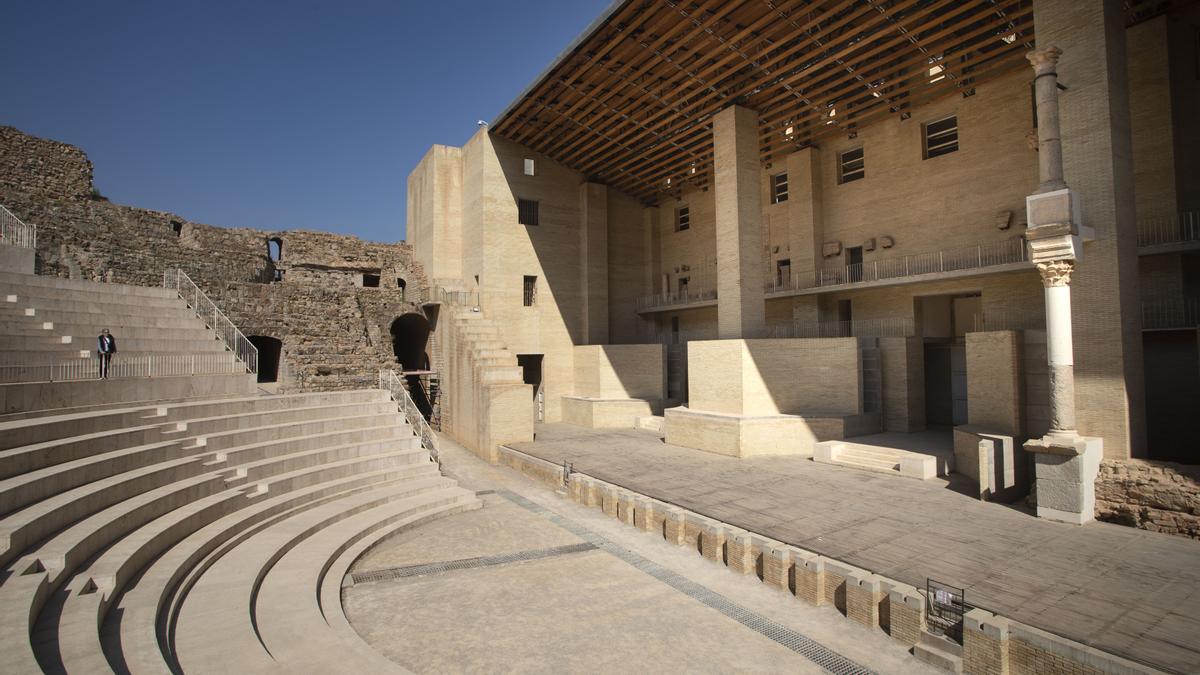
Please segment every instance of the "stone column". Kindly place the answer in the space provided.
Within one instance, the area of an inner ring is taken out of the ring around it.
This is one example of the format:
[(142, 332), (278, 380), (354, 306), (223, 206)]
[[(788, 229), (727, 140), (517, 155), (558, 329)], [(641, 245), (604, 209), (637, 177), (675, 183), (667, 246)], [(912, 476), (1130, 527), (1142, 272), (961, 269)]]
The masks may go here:
[(723, 339), (764, 337), (765, 332), (765, 308), (762, 263), (762, 205), (757, 113), (741, 106), (732, 106), (716, 114), (713, 125), (715, 189), (718, 311), (718, 336)]
[(604, 185), (590, 182), (580, 185), (580, 204), (581, 298), (582, 330), (580, 336), (584, 344), (605, 344), (609, 342), (608, 291), (608, 246), (607, 191)]
[(1040, 187), (1035, 194), (1027, 197), (1028, 238), (1031, 261), (1037, 266), (1045, 287), (1046, 331), (1049, 372), (1050, 430), (1044, 437), (1027, 441), (1024, 448), (1034, 454), (1037, 511), (1040, 517), (1082, 524), (1094, 520), (1094, 484), (1102, 451), (1101, 439), (1080, 437), (1076, 430), (1072, 316), (1070, 281), (1076, 262), (1083, 254), (1079, 212), (1077, 198), (1064, 182), (1060, 135), (1056, 65), (1062, 50), (1050, 47), (1029, 52), (1028, 57), (1035, 69), (1037, 80)]
[(1059, 116), (1057, 72), (1056, 67), (1062, 51), (1056, 47), (1051, 47), (1033, 50), (1027, 54), (1027, 59), (1033, 64), (1035, 71), (1035, 97), (1038, 126), (1039, 171), (1041, 183), (1036, 193), (1045, 193), (1066, 188), (1063, 172), (1062, 152)]

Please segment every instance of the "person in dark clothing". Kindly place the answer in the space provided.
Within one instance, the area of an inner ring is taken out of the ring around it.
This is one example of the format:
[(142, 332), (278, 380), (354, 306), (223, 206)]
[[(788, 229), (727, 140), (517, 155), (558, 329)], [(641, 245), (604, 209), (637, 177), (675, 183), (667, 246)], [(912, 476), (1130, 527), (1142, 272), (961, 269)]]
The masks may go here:
[(98, 347), (97, 351), (99, 359), (100, 373), (100, 378), (104, 379), (108, 379), (109, 365), (112, 357), (117, 351), (117, 346), (114, 335), (113, 337), (106, 327), (98, 337)]

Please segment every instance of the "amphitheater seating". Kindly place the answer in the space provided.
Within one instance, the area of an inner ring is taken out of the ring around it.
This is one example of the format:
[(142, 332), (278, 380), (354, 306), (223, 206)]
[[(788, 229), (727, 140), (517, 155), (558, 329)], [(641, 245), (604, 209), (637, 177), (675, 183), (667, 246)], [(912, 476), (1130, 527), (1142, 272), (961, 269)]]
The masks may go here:
[[(6, 651), (5, 672), (374, 672), (401, 671), (358, 639), (341, 612), (340, 583), (353, 558), (383, 536), (446, 514), (480, 507), (479, 499), (441, 474), (387, 391), (373, 390), (258, 396), (239, 385), (198, 396), (196, 382), (212, 375), (172, 378), (185, 381), (173, 388), (151, 383), (133, 399), (60, 407), (67, 398), (21, 399), (42, 408), (18, 409), (0, 417), (0, 641)], [(5, 292), (22, 291), (45, 307), (63, 307), (54, 325), (94, 327), (56, 294), (95, 293), (99, 305), (120, 305), (94, 286), (60, 280), (19, 280), (0, 274)], [(118, 288), (132, 300), (172, 313), (171, 299), (154, 289)], [(151, 314), (130, 314), (139, 323), (105, 323), (129, 331), (153, 326)], [(60, 383), (73, 387), (121, 388), (121, 380)], [(208, 343), (202, 326), (184, 339)], [(4, 384), (15, 390), (32, 384)]]

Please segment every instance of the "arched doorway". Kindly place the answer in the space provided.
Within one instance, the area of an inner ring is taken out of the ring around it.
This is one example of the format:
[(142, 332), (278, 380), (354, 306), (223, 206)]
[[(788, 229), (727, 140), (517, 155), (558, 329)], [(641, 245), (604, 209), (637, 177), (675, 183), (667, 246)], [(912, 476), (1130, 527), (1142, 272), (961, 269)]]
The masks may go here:
[(273, 281), (281, 281), (282, 277), (282, 272), (277, 268), (277, 264), (281, 261), (282, 255), (282, 240), (277, 237), (268, 238), (268, 256), (271, 266), (270, 268)]
[(257, 382), (262, 383), (273, 383), (278, 381), (278, 374), (282, 344), (281, 340), (276, 338), (256, 335), (247, 337), (258, 351), (258, 367)]
[[(431, 329), (428, 320), (422, 314), (411, 313), (395, 318), (390, 327), (394, 355), (402, 370), (408, 372), (429, 370), (429, 358), (426, 347)], [(433, 410), (433, 402), (430, 398), (420, 375), (406, 375), (406, 382), (411, 396), (425, 417), (429, 418)]]

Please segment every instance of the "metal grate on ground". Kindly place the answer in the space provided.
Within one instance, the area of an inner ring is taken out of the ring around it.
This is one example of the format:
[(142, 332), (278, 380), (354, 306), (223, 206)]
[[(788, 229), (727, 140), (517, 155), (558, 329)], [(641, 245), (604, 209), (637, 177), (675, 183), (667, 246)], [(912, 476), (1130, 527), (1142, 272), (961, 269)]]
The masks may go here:
[(490, 556), (414, 565), (353, 573), (349, 575), (353, 584), (387, 581), (459, 570), (486, 567), (540, 559), (594, 550), (598, 547), (590, 542), (543, 549), (529, 550)]
[(737, 604), (722, 595), (688, 579), (620, 546), (600, 535), (511, 491), (497, 490), (497, 494), (534, 513), (539, 514), (599, 549), (617, 557), (658, 580), (802, 656), (829, 672), (838, 675), (869, 675), (874, 672), (804, 635)]

